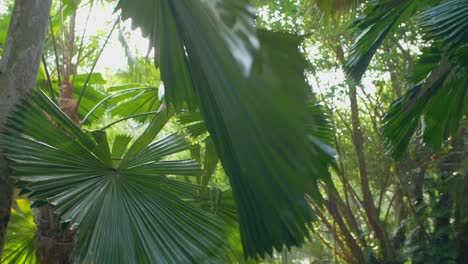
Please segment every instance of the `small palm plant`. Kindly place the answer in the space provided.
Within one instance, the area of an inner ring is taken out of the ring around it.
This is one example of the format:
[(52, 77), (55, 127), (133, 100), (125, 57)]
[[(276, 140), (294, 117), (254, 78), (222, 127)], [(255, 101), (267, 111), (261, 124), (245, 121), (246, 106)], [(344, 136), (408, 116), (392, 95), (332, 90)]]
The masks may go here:
[(110, 143), (103, 131), (85, 131), (80, 128), (69, 118), (44, 94), (37, 92), (12, 115), (8, 122), (4, 140), (7, 156), (13, 163), (14, 177), (25, 194), (35, 202), (46, 201), (54, 206), (60, 221), (74, 228), (78, 227), (76, 234), (75, 263), (132, 263), (136, 260), (140, 263), (174, 263), (209, 262), (220, 256), (226, 245), (222, 220), (190, 203), (200, 186), (177, 180), (177, 175), (190, 176), (200, 176), (203, 171), (199, 164), (192, 160), (163, 160), (166, 156), (192, 148), (190, 142), (181, 136), (174, 134), (152, 142), (169, 118), (167, 110), (161, 109), (143, 134), (131, 144), (126, 136), (118, 136)]

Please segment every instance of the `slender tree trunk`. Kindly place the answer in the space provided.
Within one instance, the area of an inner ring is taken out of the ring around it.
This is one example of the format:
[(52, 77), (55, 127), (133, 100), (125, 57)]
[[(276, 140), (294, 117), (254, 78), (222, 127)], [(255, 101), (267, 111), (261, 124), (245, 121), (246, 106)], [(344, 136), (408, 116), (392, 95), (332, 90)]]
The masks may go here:
[(56, 221), (56, 217), (54, 214), (54, 209), (52, 205), (47, 205), (40, 208), (40, 214), (36, 221), (38, 231), (36, 243), (37, 250), (36, 254), (38, 263), (43, 264), (67, 264), (72, 263), (72, 255), (74, 247), (74, 232), (67, 229), (63, 230)]
[[(363, 197), (363, 205), (367, 218), (367, 220), (375, 234), (381, 245), (384, 260), (391, 260), (393, 253), (392, 247), (385, 229), (380, 225), (379, 213), (375, 204), (371, 191), (367, 172), (366, 163), (364, 152), (364, 143), (359, 114), (357, 99), (357, 88), (355, 84), (351, 83), (349, 85), (349, 98), (351, 106), (351, 115), (353, 135), (353, 142), (357, 156), (359, 172), (359, 176)], [(339, 44), (335, 49), (336, 53), (336, 57), (343, 66), (345, 62), (343, 48)]]
[(378, 209), (377, 211), (371, 191), (368, 177), (364, 152), (364, 144), (359, 115), (356, 86), (353, 84), (349, 84), (349, 95), (351, 106), (351, 113), (353, 133), (353, 141), (358, 160), (360, 183), (363, 195), (363, 205), (370, 225), (381, 244), (383, 256), (384, 259), (390, 259), (392, 254), (391, 246), (386, 232), (382, 227), (380, 223)]
[[(441, 190), (437, 206), (441, 210), (447, 210), (447, 212), (440, 214), (434, 218), (434, 229), (438, 231), (435, 236), (436, 244), (451, 246), (452, 243), (459, 251), (459, 261), (467, 261), (467, 259), (463, 259), (467, 249), (465, 246), (467, 245), (466, 238), (462, 236), (465, 235), (467, 231), (466, 224), (466, 219), (463, 215), (462, 211), (458, 211), (457, 204), (456, 194), (455, 190)], [(463, 122), (457, 134), (452, 137), (450, 144), (452, 147), (446, 155), (439, 160), (437, 165), (441, 179), (446, 184), (450, 177), (452, 177), (462, 165), (465, 160), (466, 163), (466, 143), (468, 132), (467, 125), (468, 123)], [(457, 200), (463, 204), (463, 199)], [(464, 179), (459, 182), (464, 184)]]
[(329, 212), (333, 217), (340, 230), (343, 235), (347, 245), (349, 248), (356, 262), (354, 263), (364, 263), (364, 258), (363, 253), (361, 249), (355, 239), (352, 235), (342, 218), (337, 206), (336, 201), (336, 197), (330, 190), (328, 193), (329, 200), (325, 202)]
[[(51, 0), (16, 0), (15, 3), (4, 51), (0, 65), (0, 132), (3, 132), (5, 122), (9, 114), (13, 111), (16, 104), (26, 97), (35, 86), (36, 81), (47, 29), (51, 4)], [(2, 146), (0, 141), (0, 260), (2, 255), (10, 213), (10, 209), (12, 200), (13, 186), (12, 182), (9, 178), (9, 171), (7, 162), (2, 154)]]
[(404, 244), (405, 238), (405, 229), (401, 226), (405, 218), (406, 214), (405, 206), (403, 198), (403, 192), (397, 184), (394, 191), (395, 193), (395, 197), (393, 209), (394, 209), (394, 219), (397, 230), (394, 236), (393, 241), (393, 248), (398, 249)]

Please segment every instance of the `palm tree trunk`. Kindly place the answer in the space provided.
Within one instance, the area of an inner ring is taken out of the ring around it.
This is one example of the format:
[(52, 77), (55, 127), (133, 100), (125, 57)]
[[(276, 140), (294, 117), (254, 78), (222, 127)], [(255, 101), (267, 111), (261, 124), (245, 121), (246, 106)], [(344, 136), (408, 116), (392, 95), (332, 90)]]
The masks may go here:
[(40, 264), (65, 264), (72, 263), (72, 255), (74, 247), (74, 232), (68, 229), (62, 230), (56, 220), (54, 213), (54, 209), (52, 205), (47, 205), (40, 208), (40, 215), (36, 220), (38, 233), (36, 243), (37, 251), (36, 249), (37, 262)]
[[(4, 51), (0, 65), (0, 132), (3, 132), (5, 122), (9, 114), (13, 111), (16, 104), (26, 97), (33, 90), (36, 81), (47, 29), (51, 4), (51, 0), (16, 0), (15, 3)], [(10, 213), (10, 209), (12, 200), (13, 186), (12, 182), (9, 178), (10, 173), (7, 162), (2, 154), (2, 146), (0, 142), (0, 260), (2, 255)]]

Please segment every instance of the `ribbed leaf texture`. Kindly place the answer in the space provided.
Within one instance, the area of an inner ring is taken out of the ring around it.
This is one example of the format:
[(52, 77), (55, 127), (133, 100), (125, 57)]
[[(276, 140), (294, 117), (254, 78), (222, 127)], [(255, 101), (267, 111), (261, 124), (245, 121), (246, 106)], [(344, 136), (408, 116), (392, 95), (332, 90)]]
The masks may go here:
[(372, 1), (370, 5), (365, 10), (363, 15), (356, 19), (353, 23), (359, 34), (351, 48), (350, 55), (345, 65), (345, 70), (349, 76), (359, 83), (375, 53), (389, 32), (402, 21), (403, 21), (412, 15), (420, 3), (420, 0), (379, 0), (377, 1)]
[(7, 264), (28, 263), (36, 263), (36, 228), (32, 211), (29, 203), (27, 199), (16, 199), (12, 207), (10, 219), (8, 226), (7, 240), (3, 252), (3, 256), (1, 263)]
[[(328, 156), (314, 155), (310, 149), (311, 141), (306, 132), (306, 92), (308, 88), (304, 76), (305, 60), (298, 50), (301, 38), (288, 34), (260, 31), (255, 28), (253, 7), (245, 0), (223, 0), (219, 1), (121, 0), (118, 6), (124, 18), (132, 18), (135, 27), (139, 27), (153, 42), (165, 87), (167, 103), (178, 111), (186, 104), (190, 107), (191, 101), (198, 101), (201, 112), (223, 166), (229, 177), (237, 207), (244, 253), (246, 257), (259, 257), (277, 250), (301, 244), (309, 234), (309, 223), (315, 218), (305, 195), (317, 196), (316, 175), (317, 163), (328, 162)], [(321, 174), (326, 175), (329, 171), (323, 170)]]
[(396, 159), (401, 159), (406, 151), (411, 140), (415, 134), (421, 137), (424, 143), (436, 151), (440, 149), (445, 140), (456, 134), (460, 121), (466, 118), (467, 100), (468, 75), (466, 46), (468, 42), (468, 18), (466, 14), (468, 10), (468, 1), (449, 0), (439, 5), (428, 9), (419, 15), (420, 22), (425, 38), (433, 43), (431, 47), (423, 48), (409, 81), (416, 84), (407, 93), (393, 103), (384, 118), (384, 124), (381, 130), (386, 148)]
[(463, 71), (451, 69), (449, 65), (443, 63), (438, 68), (434, 69), (429, 77), (409, 90), (401, 97), (393, 103), (384, 117), (381, 133), (384, 139), (384, 144), (388, 152), (397, 159), (403, 158), (406, 151), (411, 140), (415, 134), (422, 137), (423, 142), (436, 151), (440, 149), (445, 140), (456, 133), (460, 123), (466, 116), (468, 78)]
[(458, 48), (467, 45), (468, 41), (468, 1), (464, 0), (448, 0), (442, 4), (431, 8), (423, 12), (419, 16), (420, 20), (420, 24), (425, 34), (426, 38), (432, 40), (440, 42), (443, 44), (445, 49), (454, 54)]
[[(69, 222), (77, 229), (75, 255), (75, 263), (208, 263), (219, 261), (218, 257), (225, 247), (224, 228), (222, 222), (210, 214), (193, 206), (186, 202), (199, 187), (175, 179), (165, 175), (200, 175), (202, 171), (199, 165), (192, 161), (164, 161), (162, 157), (191, 148), (189, 142), (177, 135), (172, 135), (153, 142), (154, 138), (164, 122), (153, 121), (147, 131), (127, 149), (128, 141), (125, 136), (120, 136), (114, 141), (114, 146), (109, 145), (104, 131), (83, 132), (42, 93), (37, 93), (19, 106), (17, 111), (9, 118), (2, 141), (7, 158), (11, 161), (15, 179), (22, 183), (23, 190), (32, 200), (46, 200), (54, 206), (61, 222)], [(123, 152), (122, 162), (116, 162), (111, 153), (121, 156)], [(163, 110), (154, 120), (165, 119)]]

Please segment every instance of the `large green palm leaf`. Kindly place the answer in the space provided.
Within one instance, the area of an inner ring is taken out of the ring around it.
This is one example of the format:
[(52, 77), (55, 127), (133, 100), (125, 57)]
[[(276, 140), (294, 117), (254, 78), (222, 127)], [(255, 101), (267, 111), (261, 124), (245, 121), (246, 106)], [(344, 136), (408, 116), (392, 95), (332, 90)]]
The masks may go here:
[[(12, 162), (13, 176), (32, 200), (46, 200), (54, 206), (61, 222), (70, 222), (77, 230), (76, 238), (75, 261), (81, 263), (210, 263), (224, 250), (223, 223), (212, 215), (192, 206), (184, 200), (191, 198), (198, 186), (185, 183), (166, 175), (199, 175), (202, 171), (198, 164), (190, 160), (180, 161), (165, 161), (160, 159), (168, 155), (192, 147), (187, 141), (179, 136), (172, 135), (152, 143), (154, 137), (167, 120), (165, 111), (161, 111), (144, 134), (125, 150), (128, 140), (123, 136), (114, 142), (114, 147), (109, 145), (104, 131), (83, 132), (43, 94), (37, 92), (31, 99), (23, 103), (9, 119), (3, 139), (6, 155)], [(124, 153), (120, 162), (110, 154)], [(110, 149), (117, 147), (116, 151)]]
[(136, 1), (120, 0), (119, 7), (124, 18), (131, 17), (135, 27), (139, 26), (150, 38), (155, 47), (169, 105), (178, 110), (185, 104), (190, 106), (192, 96), (196, 95), (204, 120), (224, 168), (228, 174), (237, 206), (243, 245), (245, 255), (253, 257), (273, 252), (273, 248), (281, 250), (284, 244), (288, 247), (301, 244), (309, 233), (308, 224), (315, 218), (306, 198), (307, 194), (315, 195), (316, 183), (313, 172), (315, 163), (324, 162), (323, 156), (311, 155), (305, 125), (307, 85), (304, 76), (305, 60), (298, 50), (301, 38), (287, 34), (258, 31), (254, 24), (254, 10), (245, 0), (197, 1), (141, 0)]

